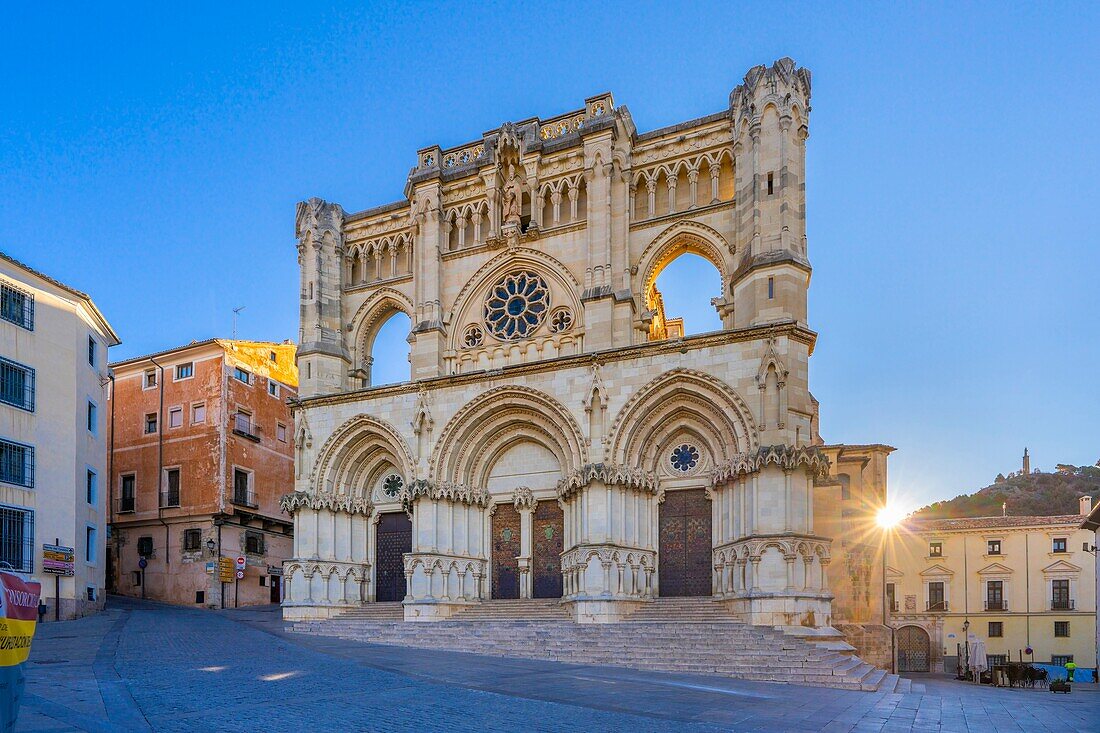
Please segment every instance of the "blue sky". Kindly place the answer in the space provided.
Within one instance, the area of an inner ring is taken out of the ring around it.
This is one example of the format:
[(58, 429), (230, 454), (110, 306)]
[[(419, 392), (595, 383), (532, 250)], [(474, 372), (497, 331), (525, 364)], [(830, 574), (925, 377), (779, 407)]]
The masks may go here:
[[(123, 338), (115, 359), (231, 332), (232, 307), (242, 306), (239, 335), (263, 340), (297, 337), (294, 203), (315, 194), (355, 210), (398, 199), (418, 147), (462, 143), (503, 122), (576, 108), (586, 96), (610, 89), (643, 131), (717, 111), (749, 67), (788, 55), (814, 72), (808, 185), (812, 326), (821, 333), (810, 371), (826, 441), (892, 443), (891, 487), (918, 502), (954, 495), (1016, 468), (1025, 444), (1042, 468), (1100, 459), (1098, 171), (1096, 70), (1100, 65), (1100, 13), (1094, 3), (1004, 7), (997, 4), (845, 5), (775, 3), (629, 4), (382, 4), (337, 7), (299, 2), (188, 7), (20, 4), (5, 10), (6, 41), (0, 48), (0, 249), (92, 294)], [(690, 276), (661, 286), (671, 310), (702, 324), (709, 307), (691, 308)]]

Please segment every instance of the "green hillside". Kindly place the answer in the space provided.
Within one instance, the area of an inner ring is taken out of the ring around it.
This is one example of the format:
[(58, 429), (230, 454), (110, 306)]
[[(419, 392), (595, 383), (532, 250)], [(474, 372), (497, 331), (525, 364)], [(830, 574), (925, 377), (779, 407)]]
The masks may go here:
[(1013, 474), (1008, 477), (998, 476), (996, 481), (972, 494), (961, 495), (949, 500), (934, 503), (915, 512), (914, 516), (928, 519), (996, 516), (1002, 514), (1002, 504), (1007, 504), (1006, 511), (1009, 516), (1078, 514), (1079, 510), (1079, 497), (1085, 494), (1092, 495), (1095, 504), (1100, 494), (1100, 467), (1059, 465), (1056, 473)]

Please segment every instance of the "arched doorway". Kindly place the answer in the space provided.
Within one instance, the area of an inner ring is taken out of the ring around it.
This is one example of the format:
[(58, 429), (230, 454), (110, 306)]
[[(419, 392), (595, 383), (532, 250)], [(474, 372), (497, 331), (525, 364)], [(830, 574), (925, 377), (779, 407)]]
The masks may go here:
[(898, 659), (898, 672), (930, 672), (930, 637), (925, 630), (917, 626), (902, 626), (896, 633), (896, 643)]
[(532, 518), (532, 547), (533, 551), (532, 566), (533, 579), (532, 594), (533, 598), (561, 598), (563, 591), (563, 581), (561, 564), (564, 530), (563, 511), (556, 501), (539, 501)]
[(404, 570), (404, 554), (411, 551), (411, 521), (404, 512), (394, 512), (381, 514), (377, 527), (375, 546), (376, 601), (402, 601), (406, 594), (406, 578)]
[(668, 491), (659, 510), (659, 548), (658, 567), (660, 596), (708, 596), (712, 594), (712, 546), (711, 507), (702, 488)]
[(521, 553), (521, 518), (518, 510), (511, 502), (497, 504), (492, 517), (492, 540), (491, 544), (492, 580), (491, 598), (496, 599), (516, 599), (520, 597), (519, 580), (519, 566), (518, 557)]

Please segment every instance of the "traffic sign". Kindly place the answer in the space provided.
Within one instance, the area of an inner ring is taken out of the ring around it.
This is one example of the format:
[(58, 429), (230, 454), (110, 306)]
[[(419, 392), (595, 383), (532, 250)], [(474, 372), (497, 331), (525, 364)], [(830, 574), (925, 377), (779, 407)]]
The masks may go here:
[(219, 557), (218, 573), (220, 582), (232, 582), (234, 579), (234, 568), (233, 559), (228, 557)]
[(246, 566), (246, 556), (237, 556), (236, 561), (236, 569), (241, 572)]
[(239, 579), (243, 579), (245, 574), (243, 570), (237, 570), (236, 573), (236, 577), (239, 581)]
[(43, 572), (59, 575), (70, 576), (75, 575), (75, 548), (57, 545), (43, 544)]
[(146, 568), (148, 563), (146, 558), (144, 557), (140, 557), (138, 563), (139, 568), (144, 569)]

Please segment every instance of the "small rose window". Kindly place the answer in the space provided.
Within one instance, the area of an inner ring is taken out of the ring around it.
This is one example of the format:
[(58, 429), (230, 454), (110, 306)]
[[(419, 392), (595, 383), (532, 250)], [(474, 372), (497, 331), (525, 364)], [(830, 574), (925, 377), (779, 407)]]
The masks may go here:
[(396, 498), (402, 489), (404, 484), (403, 480), (398, 474), (390, 474), (383, 480), (382, 487), (382, 491), (387, 497)]
[(573, 324), (573, 313), (568, 309), (563, 307), (555, 310), (550, 317), (550, 330), (556, 333), (560, 333), (568, 330)]
[(468, 348), (473, 348), (481, 345), (484, 340), (484, 333), (481, 327), (474, 323), (466, 328), (463, 339), (463, 344)]
[(675, 470), (683, 472), (688, 472), (697, 466), (699, 461), (700, 455), (696, 447), (689, 444), (682, 444), (674, 449), (670, 457), (670, 463)]

